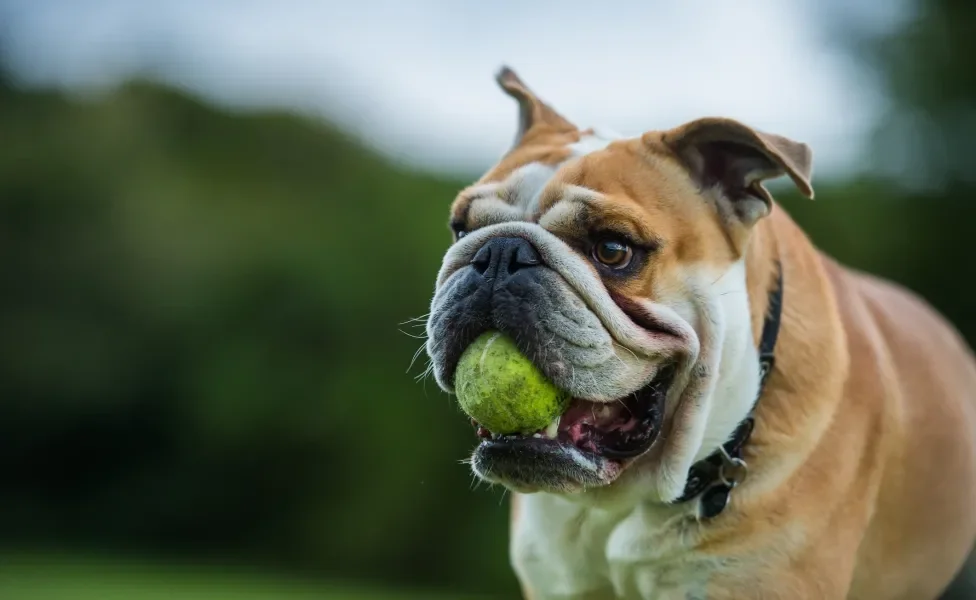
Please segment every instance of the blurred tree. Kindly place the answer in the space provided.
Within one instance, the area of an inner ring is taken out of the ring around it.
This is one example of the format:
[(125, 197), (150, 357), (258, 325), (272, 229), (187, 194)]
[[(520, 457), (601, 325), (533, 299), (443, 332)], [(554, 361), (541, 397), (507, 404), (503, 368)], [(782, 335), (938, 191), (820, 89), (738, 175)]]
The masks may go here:
[(433, 383), (419, 384), (405, 370), (421, 341), (400, 333), (400, 323), (426, 312), (441, 253), (450, 240), (444, 211), (460, 184), (414, 173), (383, 161), (327, 125), (282, 114), (235, 115), (213, 109), (178, 92), (137, 82), (92, 101), (71, 100), (56, 93), (6, 89), (0, 100), (0, 331), (0, 544), (60, 544), (221, 556), (361, 578), (510, 590), (503, 512), (495, 496), (470, 494), (468, 469), (459, 463), (473, 442), (465, 420)]
[(965, 0), (919, 0), (910, 4), (908, 13), (899, 26), (878, 36), (870, 36), (858, 45), (864, 59), (876, 69), (889, 103), (886, 113), (880, 121), (875, 146), (875, 161), (882, 172), (914, 187), (944, 187), (956, 184), (976, 185), (976, 27), (976, 3)]
[(971, 243), (976, 219), (976, 99), (976, 4), (965, 0), (913, 0), (896, 27), (875, 35), (866, 35), (854, 45), (859, 57), (875, 70), (887, 101), (887, 109), (877, 123), (872, 161), (878, 172), (901, 189), (888, 191), (889, 202), (877, 216), (885, 222), (893, 214), (909, 219), (911, 227), (901, 240), (897, 262), (892, 254), (882, 272), (911, 286), (945, 312), (972, 341), (976, 330), (976, 319), (968, 299), (975, 291), (969, 277), (961, 277), (956, 266), (976, 259)]

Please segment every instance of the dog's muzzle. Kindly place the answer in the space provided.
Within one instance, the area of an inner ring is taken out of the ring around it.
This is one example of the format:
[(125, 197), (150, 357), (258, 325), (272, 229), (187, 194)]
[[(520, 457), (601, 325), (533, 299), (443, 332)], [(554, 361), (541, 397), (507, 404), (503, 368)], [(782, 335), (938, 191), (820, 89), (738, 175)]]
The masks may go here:
[(439, 374), (447, 375), (446, 380), (451, 380), (461, 354), (473, 340), (487, 330), (498, 330), (516, 340), (520, 349), (538, 364), (550, 378), (557, 377), (568, 368), (567, 364), (545, 350), (562, 337), (552, 330), (553, 323), (544, 321), (548, 318), (563, 318), (555, 306), (552, 290), (557, 284), (558, 274), (543, 265), (541, 255), (528, 240), (518, 237), (500, 237), (491, 239), (481, 247), (470, 261), (470, 267), (460, 272), (452, 293), (455, 300), (446, 307), (450, 312), (441, 317), (438, 330), (438, 339), (452, 340), (444, 346), (439, 363)]

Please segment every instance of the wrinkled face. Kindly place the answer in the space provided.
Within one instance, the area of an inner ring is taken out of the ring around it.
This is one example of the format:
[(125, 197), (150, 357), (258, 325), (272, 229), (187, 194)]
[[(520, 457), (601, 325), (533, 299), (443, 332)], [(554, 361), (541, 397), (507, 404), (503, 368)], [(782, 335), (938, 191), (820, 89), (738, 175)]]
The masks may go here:
[(528, 435), (497, 436), (481, 428), (471, 463), (477, 476), (521, 492), (600, 493), (623, 487), (670, 501), (680, 495), (689, 466), (721, 443), (749, 411), (758, 386), (758, 360), (753, 341), (744, 259), (751, 226), (768, 205), (745, 168), (758, 161), (770, 171), (762, 152), (707, 143), (684, 155), (681, 143), (666, 144), (668, 132), (612, 141), (562, 126), (535, 126), (497, 166), (456, 198), (449, 219), (456, 238), (444, 257), (427, 326), (427, 348), (439, 386), (452, 393), (454, 370), (463, 351), (482, 333), (493, 329), (508, 334), (549, 379), (574, 397), (566, 411), (548, 427)]

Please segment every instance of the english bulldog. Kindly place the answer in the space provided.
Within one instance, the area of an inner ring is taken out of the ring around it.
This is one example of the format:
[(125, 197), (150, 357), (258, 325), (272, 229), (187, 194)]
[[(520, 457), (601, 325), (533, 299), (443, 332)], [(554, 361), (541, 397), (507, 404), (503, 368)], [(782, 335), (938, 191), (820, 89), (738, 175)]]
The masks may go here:
[(498, 436), (478, 427), (479, 442), (469, 463), (477, 477), (512, 490), (510, 557), (525, 599), (799, 600), (803, 599), (922, 600), (938, 598), (964, 568), (976, 535), (976, 360), (952, 326), (916, 295), (898, 286), (842, 266), (819, 251), (771, 196), (763, 182), (783, 175), (812, 199), (810, 147), (727, 118), (705, 118), (627, 139), (577, 128), (538, 97), (507, 67), (496, 80), (520, 107), (515, 145), (482, 178), (459, 194), (449, 212), (454, 241), (443, 258), (427, 323), (427, 349), (438, 385), (450, 393), (458, 357), (475, 338), (489, 329), (507, 333), (551, 381), (574, 397), (568, 409), (549, 426), (531, 434)]

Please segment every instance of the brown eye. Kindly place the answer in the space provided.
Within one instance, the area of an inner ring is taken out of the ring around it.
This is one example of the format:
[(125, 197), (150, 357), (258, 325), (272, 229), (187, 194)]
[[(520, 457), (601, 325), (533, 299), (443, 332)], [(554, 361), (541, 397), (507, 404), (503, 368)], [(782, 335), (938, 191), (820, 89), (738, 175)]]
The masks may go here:
[(627, 266), (631, 261), (633, 254), (632, 249), (627, 245), (619, 241), (612, 239), (606, 239), (598, 242), (593, 249), (593, 255), (594, 259), (606, 266), (615, 269), (621, 269)]

